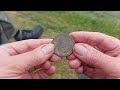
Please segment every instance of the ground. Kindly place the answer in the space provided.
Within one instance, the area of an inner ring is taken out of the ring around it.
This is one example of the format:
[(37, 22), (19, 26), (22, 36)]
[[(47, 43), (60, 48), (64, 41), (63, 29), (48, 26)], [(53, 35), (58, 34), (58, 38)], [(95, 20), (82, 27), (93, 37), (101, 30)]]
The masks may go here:
[[(86, 31), (101, 32), (115, 37), (120, 39), (120, 12), (115, 11), (117, 12), (109, 11), (111, 12), (99, 11), (101, 12), (95, 11), (96, 12), (92, 11), (8, 11), (6, 12), (11, 19), (16, 25), (16, 28), (21, 29), (30, 29), (36, 26), (36, 25), (40, 25), (45, 28), (44, 29), (45, 31), (42, 37), (43, 38), (54, 38), (57, 34), (62, 32), (65, 33), (69, 34), (70, 32), (81, 31)], [(77, 79), (77, 75), (73, 70), (69, 69), (68, 62), (64, 57), (63, 60), (59, 63), (52, 63), (57, 67), (57, 71), (55, 75), (51, 76), (50, 79)]]

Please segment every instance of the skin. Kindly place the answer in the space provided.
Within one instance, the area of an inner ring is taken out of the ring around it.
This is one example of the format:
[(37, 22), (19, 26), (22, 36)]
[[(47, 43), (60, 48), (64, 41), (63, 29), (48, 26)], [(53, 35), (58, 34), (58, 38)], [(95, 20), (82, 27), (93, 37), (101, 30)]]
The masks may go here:
[(4, 79), (43, 79), (47, 78), (55, 73), (55, 66), (52, 65), (51, 62), (58, 62), (62, 59), (61, 58), (53, 54), (54, 52), (54, 46), (52, 43), (51, 45), (52, 39), (40, 39), (34, 40), (36, 39), (32, 39), (30, 40), (26, 40), (12, 43), (0, 46), (0, 78), (2, 79), (6, 78)]
[[(70, 68), (75, 70), (77, 74), (82, 74), (82, 73), (91, 78), (96, 79), (111, 79), (120, 78), (120, 40), (116, 38), (97, 32), (74, 32), (70, 34), (74, 39), (75, 43), (73, 50), (73, 52), (70, 56), (66, 57), (69, 60), (69, 64)], [(26, 40), (18, 42), (8, 44), (0, 46), (0, 78), (15, 79), (43, 79), (47, 78), (55, 73), (55, 66), (52, 65), (51, 62), (57, 62), (61, 61), (61, 57), (59, 57), (53, 54), (54, 52), (54, 46), (52, 43), (51, 45), (52, 39), (39, 39), (35, 40), (31, 39), (32, 40)]]
[(91, 78), (96, 79), (111, 79), (120, 78), (120, 40), (110, 36), (97, 32), (74, 32), (70, 34), (74, 39), (76, 44), (75, 44), (73, 52), (70, 56), (67, 57), (68, 61), (69, 59), (69, 64), (70, 68), (75, 70), (77, 74), (82, 74), (82, 73)]

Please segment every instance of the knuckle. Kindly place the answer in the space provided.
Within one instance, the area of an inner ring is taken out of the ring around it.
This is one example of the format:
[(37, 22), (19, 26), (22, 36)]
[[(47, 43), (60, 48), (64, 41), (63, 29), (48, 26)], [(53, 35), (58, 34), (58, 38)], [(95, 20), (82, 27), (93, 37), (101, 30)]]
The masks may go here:
[(33, 53), (34, 63), (38, 64), (42, 64), (44, 60), (45, 55), (44, 54), (44, 53), (38, 50), (35, 50)]
[(92, 66), (96, 66), (96, 65), (101, 63), (101, 61), (102, 57), (103, 57), (101, 53), (98, 52), (94, 49), (92, 49), (91, 52), (91, 54), (87, 54), (90, 56), (88, 56), (89, 62)]

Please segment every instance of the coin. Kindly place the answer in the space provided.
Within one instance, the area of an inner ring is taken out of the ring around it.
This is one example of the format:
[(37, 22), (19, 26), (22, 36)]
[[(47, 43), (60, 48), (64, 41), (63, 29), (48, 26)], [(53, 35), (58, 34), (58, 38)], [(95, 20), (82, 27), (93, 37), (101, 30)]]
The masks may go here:
[(75, 44), (74, 39), (69, 35), (62, 33), (60, 34), (59, 34), (53, 39), (53, 43), (55, 46), (55, 54), (61, 57), (65, 57), (70, 55), (72, 53), (74, 44)]

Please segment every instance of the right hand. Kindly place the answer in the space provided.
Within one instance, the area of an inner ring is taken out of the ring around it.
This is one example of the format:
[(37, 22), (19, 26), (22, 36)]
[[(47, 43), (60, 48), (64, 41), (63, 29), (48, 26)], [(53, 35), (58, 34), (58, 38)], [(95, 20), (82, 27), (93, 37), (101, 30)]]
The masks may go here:
[(74, 47), (74, 49), (73, 54), (66, 58), (69, 60), (69, 66), (73, 69), (79, 74), (83, 73), (84, 74), (89, 77), (95, 79), (97, 79), (120, 78), (120, 40), (119, 40), (115, 38), (101, 33), (95, 32), (74, 32), (70, 34), (74, 39), (76, 43)]

